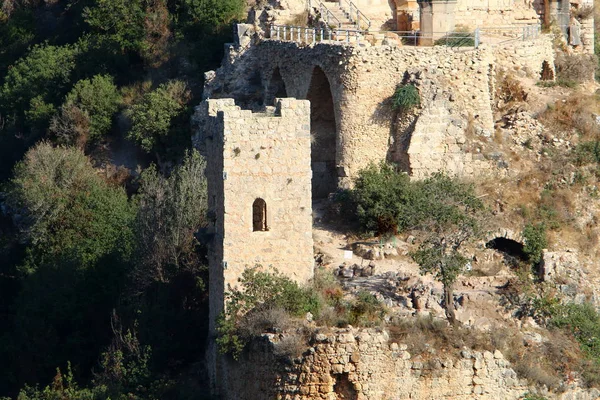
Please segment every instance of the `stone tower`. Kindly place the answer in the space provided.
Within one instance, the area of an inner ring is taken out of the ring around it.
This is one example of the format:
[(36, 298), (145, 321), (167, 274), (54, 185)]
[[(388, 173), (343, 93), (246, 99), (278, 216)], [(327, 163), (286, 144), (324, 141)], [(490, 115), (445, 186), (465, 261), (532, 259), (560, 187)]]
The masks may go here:
[[(267, 108), (262, 114), (238, 108), (232, 99), (205, 100), (197, 109), (195, 119), (201, 127), (199, 136), (195, 138), (195, 143), (207, 157), (207, 172), (209, 203), (209, 216), (214, 222), (209, 231), (213, 235), (209, 258), (210, 280), (209, 284), (211, 337), (216, 332), (215, 319), (225, 308), (224, 294), (228, 288), (238, 286), (238, 279), (246, 268), (258, 265), (267, 270), (275, 269), (300, 283), (305, 283), (312, 278), (314, 265), (312, 231), (310, 101), (291, 99), (275, 99), (276, 106)], [(213, 345), (209, 359), (211, 381), (226, 387), (227, 375)]]

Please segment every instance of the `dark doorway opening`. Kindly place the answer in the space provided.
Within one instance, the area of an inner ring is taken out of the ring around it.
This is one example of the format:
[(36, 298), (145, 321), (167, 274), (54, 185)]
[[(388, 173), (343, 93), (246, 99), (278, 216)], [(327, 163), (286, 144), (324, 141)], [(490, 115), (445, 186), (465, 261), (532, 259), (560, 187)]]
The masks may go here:
[(349, 378), (348, 373), (341, 373), (337, 378), (334, 387), (334, 391), (337, 399), (351, 400), (355, 400), (358, 398), (356, 390), (353, 385)]
[(313, 199), (324, 198), (337, 189), (336, 152), (337, 127), (335, 118), (333, 98), (329, 80), (321, 68), (315, 66), (312, 76), (307, 98), (311, 103), (311, 165), (313, 174), (312, 183), (312, 189)]
[(288, 97), (287, 91), (282, 77), (278, 66), (274, 71), (270, 80), (268, 86), (265, 96), (264, 103), (265, 105), (270, 106), (274, 105), (275, 98), (284, 98)]
[(517, 266), (519, 262), (528, 260), (528, 256), (524, 251), (524, 245), (517, 241), (510, 239), (502, 237), (498, 237), (486, 243), (486, 248), (494, 249), (504, 254), (505, 262), (511, 266)]

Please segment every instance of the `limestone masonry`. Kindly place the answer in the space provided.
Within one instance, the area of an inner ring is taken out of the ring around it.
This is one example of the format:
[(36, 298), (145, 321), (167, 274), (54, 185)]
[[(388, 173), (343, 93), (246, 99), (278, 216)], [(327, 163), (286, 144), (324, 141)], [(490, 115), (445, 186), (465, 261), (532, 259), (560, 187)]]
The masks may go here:
[[(206, 157), (212, 241), (209, 259), (210, 333), (208, 361), (211, 384), (228, 399), (330, 399), (347, 398), (367, 400), (400, 399), (518, 399), (526, 390), (526, 384), (520, 381), (501, 354), (464, 352), (461, 360), (433, 358), (429, 364), (411, 357), (401, 345), (389, 344), (385, 332), (349, 330), (319, 337), (302, 359), (284, 367), (268, 348), (254, 350), (238, 364), (217, 355), (215, 340), (217, 316), (226, 308), (225, 292), (236, 285), (246, 267), (276, 270), (303, 284), (313, 276), (312, 200), (326, 198), (340, 188), (349, 187), (360, 170), (372, 163), (391, 162), (417, 180), (439, 171), (462, 177), (504, 176), (508, 164), (496, 154), (485, 154), (471, 144), (476, 137), (492, 137), (495, 132), (493, 103), (499, 71), (533, 80), (554, 79), (554, 34), (540, 34), (539, 23), (544, 11), (542, 0), (491, 0), (482, 4), (468, 0), (354, 0), (369, 16), (372, 27), (350, 38), (325, 26), (331, 40), (317, 39), (316, 28), (295, 36), (269, 37), (269, 25), (318, 4), (318, 0), (268, 0), (269, 7), (252, 12), (251, 24), (238, 25), (236, 43), (227, 46), (222, 67), (205, 74), (204, 102), (195, 109), (193, 143)], [(569, 18), (569, 3), (550, 2), (552, 16), (580, 54), (593, 51), (593, 18), (579, 22)], [(398, 86), (412, 84), (419, 92), (420, 104), (412, 110), (392, 108), (392, 98)], [(474, 33), (472, 47), (423, 46), (458, 28)], [(409, 46), (402, 45), (401, 33), (392, 30), (420, 30), (421, 37)], [(594, 392), (569, 393), (560, 398), (588, 400), (600, 395)], [(325, 3), (340, 10), (344, 2)]]
[[(519, 378), (509, 363), (500, 352), (482, 352), (462, 350), (458, 359), (442, 353), (438, 355), (433, 354), (427, 359), (412, 356), (405, 345), (392, 342), (387, 333), (372, 329), (354, 329), (350, 327), (327, 333), (317, 333), (303, 357), (287, 361), (274, 355), (273, 349), (281, 339), (278, 335), (265, 335), (262, 341), (256, 341), (248, 353), (248, 358), (230, 363), (226, 378), (226, 398), (240, 400), (272, 399), (293, 400), (328, 400), (345, 399), (368, 400), (442, 399), (455, 400), (518, 400), (529, 392), (527, 381)], [(574, 388), (557, 395), (545, 393), (547, 399), (574, 400), (594, 400), (600, 396), (598, 389), (585, 390)]]

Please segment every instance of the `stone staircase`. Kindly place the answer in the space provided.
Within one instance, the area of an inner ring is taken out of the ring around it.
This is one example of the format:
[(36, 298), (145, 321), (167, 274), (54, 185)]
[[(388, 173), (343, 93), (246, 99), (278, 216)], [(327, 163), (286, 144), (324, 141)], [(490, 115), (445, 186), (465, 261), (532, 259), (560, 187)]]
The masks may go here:
[(346, 13), (340, 6), (339, 1), (323, 1), (322, 3), (331, 13), (339, 22), (339, 28), (345, 30), (352, 30), (356, 29), (356, 24), (349, 17)]

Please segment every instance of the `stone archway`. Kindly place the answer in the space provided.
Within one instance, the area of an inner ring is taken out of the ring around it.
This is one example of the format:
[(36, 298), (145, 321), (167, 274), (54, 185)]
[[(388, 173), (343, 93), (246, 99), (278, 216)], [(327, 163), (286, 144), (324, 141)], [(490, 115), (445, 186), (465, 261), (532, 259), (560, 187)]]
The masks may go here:
[(285, 83), (281, 75), (279, 67), (276, 67), (274, 70), (268, 83), (268, 86), (265, 95), (264, 104), (269, 106), (273, 105), (275, 98), (284, 98), (288, 97)]
[(337, 129), (332, 92), (329, 80), (321, 68), (316, 66), (313, 71), (307, 97), (311, 104), (311, 165), (313, 174), (312, 183), (312, 189), (313, 199), (326, 197), (337, 190), (336, 152), (337, 140)]

